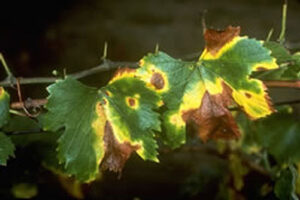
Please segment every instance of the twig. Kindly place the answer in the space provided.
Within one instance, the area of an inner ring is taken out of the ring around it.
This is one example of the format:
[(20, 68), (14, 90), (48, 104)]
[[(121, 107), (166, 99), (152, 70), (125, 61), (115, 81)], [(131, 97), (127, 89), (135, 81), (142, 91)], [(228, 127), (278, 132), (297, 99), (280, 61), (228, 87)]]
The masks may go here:
[(12, 114), (24, 117), (28, 116), (22, 112), (15, 110), (11, 109), (8, 111)]
[(24, 104), (22, 99), (23, 99), (22, 97), (20, 83), (19, 84), (19, 79), (17, 79), (17, 91), (18, 95), (19, 103), (22, 107), (21, 107), (26, 115), (31, 118), (35, 118), (36, 117), (40, 114), (39, 113), (33, 114), (30, 113), (25, 106), (25, 104)]
[[(113, 62), (109, 60), (105, 60), (103, 63), (97, 66), (90, 69), (81, 71), (76, 73), (71, 74), (67, 75), (76, 79), (80, 79), (100, 72), (106, 71), (120, 67), (128, 67), (135, 68), (139, 65), (135, 62)], [(43, 84), (52, 83), (58, 80), (61, 80), (61, 78), (51, 77), (33, 77), (31, 78), (19, 78), (19, 82), (21, 85), (28, 84)], [(16, 80), (15, 78), (12, 82), (9, 80), (5, 80), (0, 82), (0, 86), (9, 86), (12, 84), (16, 84)]]
[(106, 41), (104, 44), (103, 50), (103, 54), (101, 58), (101, 60), (105, 60), (107, 58), (107, 54), (108, 44)]
[[(137, 68), (139, 63), (135, 62), (118, 62), (120, 61), (115, 62), (108, 60), (104, 60), (103, 63), (95, 67), (75, 73), (68, 75), (68, 76), (76, 79), (80, 79), (100, 72), (107, 71), (118, 68), (119, 67), (124, 67)], [(20, 85), (25, 84), (41, 84), (52, 83), (58, 80), (61, 80), (61, 78), (51, 77), (34, 77), (32, 78), (18, 78), (19, 82)], [(269, 87), (283, 87), (296, 88), (300, 88), (300, 81), (264, 81), (265, 85)], [(16, 84), (17, 80), (14, 78), (12, 81), (7, 79), (3, 81), (0, 82), (0, 86), (11, 86), (11, 84)]]
[[(48, 100), (46, 99), (27, 99), (26, 101), (22, 102), (12, 102), (10, 106), (11, 109), (23, 109), (23, 107), (28, 108), (26, 109), (35, 108), (39, 108), (47, 104)], [(277, 106), (283, 105), (285, 105), (290, 104), (288, 105), (295, 104), (299, 104), (300, 102), (300, 100), (292, 100), (288, 101), (276, 102), (273, 104)], [(230, 111), (235, 111), (240, 109), (237, 107), (232, 107), (234, 108), (229, 108)]]
[(281, 87), (296, 88), (300, 88), (300, 81), (263, 81), (266, 86), (269, 87)]
[(266, 40), (266, 42), (270, 41), (271, 38), (273, 34), (274, 30), (272, 27), (268, 33)]
[(287, 10), (287, 0), (285, 0), (285, 3), (283, 4), (282, 13), (282, 19), (281, 30), (280, 35), (278, 39), (279, 43), (282, 44), (285, 42), (285, 38), (286, 26)]
[(207, 12), (207, 10), (203, 10), (202, 15), (201, 24), (202, 22), (202, 27), (203, 35), (207, 29), (206, 23), (205, 16)]
[(0, 60), (5, 70), (8, 77), (13, 77), (13, 75), (10, 70), (8, 66), (5, 61), (4, 57), (3, 56), (1, 52), (0, 54)]
[(300, 102), (300, 100), (290, 100), (288, 101), (277, 102), (273, 104), (277, 106), (283, 105), (285, 105), (289, 104), (290, 105), (295, 104), (299, 104)]
[(11, 103), (10, 107), (13, 109), (20, 109), (24, 107), (28, 109), (31, 108), (38, 108), (46, 104), (49, 101), (46, 99), (28, 99), (23, 102), (15, 102)]

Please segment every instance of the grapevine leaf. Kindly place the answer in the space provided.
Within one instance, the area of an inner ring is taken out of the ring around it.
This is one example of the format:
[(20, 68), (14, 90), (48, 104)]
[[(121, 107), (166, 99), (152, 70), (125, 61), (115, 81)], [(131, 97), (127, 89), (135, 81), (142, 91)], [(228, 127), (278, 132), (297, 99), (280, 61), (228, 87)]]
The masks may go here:
[(14, 198), (19, 199), (31, 199), (38, 195), (38, 188), (36, 184), (26, 183), (17, 183), (12, 186), (11, 193), (13, 194)]
[(9, 94), (5, 91), (3, 87), (0, 87), (0, 127), (1, 127), (5, 124), (6, 124), (9, 118), (9, 104), (10, 98)]
[(229, 157), (229, 168), (232, 175), (233, 180), (233, 184), (236, 190), (240, 191), (243, 188), (244, 184), (244, 177), (248, 172), (248, 168), (246, 168), (243, 164), (241, 159), (238, 155), (234, 154), (230, 154)]
[(101, 105), (105, 114), (107, 120), (105, 130), (104, 140), (106, 145), (106, 153), (102, 165), (103, 168), (118, 172), (122, 169), (125, 162), (133, 151), (136, 151), (142, 158), (158, 162), (157, 155), (157, 144), (154, 138), (154, 130), (160, 131), (160, 127), (159, 114), (154, 112), (153, 110), (159, 107), (161, 103), (159, 96), (153, 91), (147, 88), (144, 82), (135, 78), (135, 70), (124, 69), (118, 71), (114, 77), (106, 87), (102, 88), (102, 101)]
[(288, 50), (281, 44), (277, 42), (269, 41), (268, 42), (264, 42), (264, 47), (268, 48), (272, 52), (271, 54), (276, 60), (279, 65), (285, 63), (289, 62), (293, 60), (292, 56)]
[(288, 168), (282, 171), (281, 170), (280, 176), (276, 182), (275, 186), (274, 191), (277, 197), (282, 200), (298, 200), (298, 198), (295, 192), (295, 188), (297, 176), (298, 176), (297, 171), (293, 166), (289, 166)]
[(262, 72), (258, 72), (253, 76), (264, 80), (295, 80), (300, 79), (300, 59), (299, 53), (295, 53), (293, 56), (282, 44), (275, 42), (265, 42), (264, 45), (266, 48), (270, 49), (272, 53), (270, 54), (275, 58), (276, 58), (277, 63), (280, 67), (277, 69)]
[(144, 159), (148, 159), (154, 161), (158, 161), (157, 156), (157, 146), (154, 136), (154, 130), (160, 131), (160, 126), (159, 115), (152, 110), (160, 107), (161, 101), (158, 95), (153, 91), (147, 88), (144, 82), (135, 78), (133, 73), (126, 69), (118, 72), (108, 85), (100, 90), (87, 87), (75, 80), (68, 78), (64, 81), (60, 81), (52, 85), (48, 89), (50, 95), (46, 107), (48, 111), (42, 119), (43, 126), (45, 130), (57, 131), (61, 128), (65, 128), (64, 132), (58, 140), (58, 157), (60, 162), (64, 164), (66, 173), (74, 175), (81, 181), (89, 181), (95, 178), (98, 171), (98, 167), (101, 161), (102, 168), (120, 172), (131, 153), (135, 151)]
[(267, 149), (270, 154), (273, 155), (276, 160), (281, 163), (300, 162), (300, 152), (298, 146), (300, 139), (300, 125), (298, 120), (291, 114), (290, 115), (291, 110), (287, 108), (281, 108), (282, 111), (271, 116), (265, 119), (263, 119), (253, 122), (248, 121), (248, 122), (240, 117), (239, 121), (245, 123), (239, 123), (243, 127), (244, 133), (244, 139), (243, 144), (246, 150), (256, 149), (263, 148)]
[(57, 82), (47, 88), (50, 94), (46, 107), (48, 111), (42, 119), (42, 122), (44, 129), (56, 132), (61, 128), (65, 128), (65, 130), (58, 140), (58, 145), (57, 149), (59, 162), (64, 163), (64, 166), (66, 173), (74, 175), (81, 181), (92, 181), (98, 172), (98, 166), (101, 160), (104, 156), (104, 144), (103, 140), (104, 132), (103, 116), (97, 112), (97, 104), (99, 99), (99, 95), (97, 89), (85, 86), (79, 82), (70, 78)]
[(4, 165), (4, 167), (7, 163), (7, 159), (8, 161), (9, 157), (14, 157), (14, 155), (15, 147), (10, 138), (5, 135), (4, 133), (0, 132), (0, 165)]
[(278, 68), (275, 59), (270, 56), (270, 51), (262, 46), (262, 43), (253, 39), (239, 36), (240, 28), (229, 26), (225, 31), (217, 31), (210, 29), (206, 30), (204, 35), (206, 42), (206, 46), (198, 62), (186, 62), (172, 58), (164, 53), (160, 52), (146, 56), (140, 62), (141, 67), (137, 73), (147, 84), (147, 85), (158, 92), (162, 97), (168, 109), (164, 116), (164, 126), (166, 130), (165, 142), (172, 147), (177, 147), (185, 141), (185, 130), (186, 122), (191, 121), (197, 125), (200, 138), (204, 141), (210, 138), (235, 138), (239, 137), (240, 133), (233, 117), (227, 108), (234, 102), (241, 107), (250, 118), (256, 119), (270, 115), (273, 111), (268, 95), (265, 91), (265, 87), (261, 81), (249, 77), (253, 71), (266, 70)]
[(40, 124), (39, 124), (34, 120), (30, 118), (24, 116), (12, 115), (9, 120), (8, 123), (1, 129), (5, 132), (30, 132), (37, 132), (41, 130)]

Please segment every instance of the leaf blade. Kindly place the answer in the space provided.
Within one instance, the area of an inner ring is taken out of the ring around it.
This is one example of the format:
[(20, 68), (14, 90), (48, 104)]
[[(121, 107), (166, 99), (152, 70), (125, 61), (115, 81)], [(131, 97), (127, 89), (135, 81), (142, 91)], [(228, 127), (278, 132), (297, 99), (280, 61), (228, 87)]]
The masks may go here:
[(99, 95), (97, 89), (87, 87), (75, 80), (68, 77), (66, 80), (57, 82), (49, 87), (48, 90), (50, 94), (46, 107), (48, 111), (43, 118), (43, 126), (45, 130), (57, 131), (62, 128), (65, 128), (65, 130), (58, 140), (58, 149), (57, 147), (59, 161), (63, 163), (66, 171), (66, 173), (76, 176), (80, 181), (89, 181), (93, 180), (98, 172), (98, 166), (104, 155), (104, 145), (103, 141), (104, 131), (104, 127), (103, 120), (104, 116), (99, 109)]

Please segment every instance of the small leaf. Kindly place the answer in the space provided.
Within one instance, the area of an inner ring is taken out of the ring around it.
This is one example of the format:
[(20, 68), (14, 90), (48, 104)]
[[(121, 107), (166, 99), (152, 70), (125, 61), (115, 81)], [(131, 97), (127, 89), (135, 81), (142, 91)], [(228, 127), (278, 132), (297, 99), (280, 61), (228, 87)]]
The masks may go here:
[(296, 194), (295, 193), (295, 188), (296, 180), (298, 175), (296, 169), (292, 166), (290, 166), (286, 169), (281, 171), (279, 179), (276, 182), (275, 186), (274, 191), (277, 197), (281, 200), (298, 200), (298, 198)]
[(204, 35), (206, 42), (206, 46), (198, 62), (186, 62), (172, 58), (161, 52), (154, 54), (150, 54), (141, 60), (137, 75), (146, 82), (149, 87), (155, 90), (162, 95), (163, 100), (168, 110), (164, 113), (164, 125), (166, 132), (164, 142), (172, 147), (177, 147), (185, 142), (185, 127), (187, 122), (191, 121), (197, 125), (200, 138), (204, 141), (210, 138), (236, 138), (240, 136), (238, 128), (228, 108), (234, 102), (240, 106), (247, 114), (251, 119), (256, 119), (270, 115), (273, 111), (268, 95), (265, 91), (266, 88), (261, 81), (249, 77), (252, 71), (276, 69), (278, 67), (274, 59), (270, 55), (270, 51), (263, 47), (261, 42), (245, 37), (238, 36), (240, 31), (239, 27), (233, 27), (229, 26), (225, 31), (219, 31), (208, 29)]
[(6, 166), (7, 162), (7, 161), (9, 158), (10, 157), (14, 157), (15, 155), (14, 156), (15, 147), (10, 138), (5, 135), (4, 133), (0, 132), (0, 165), (2, 165)]
[[(244, 139), (243, 144), (248, 150), (256, 146), (256, 148), (266, 148), (271, 155), (273, 155), (278, 162), (282, 163), (299, 162), (300, 160), (300, 152), (298, 147), (300, 142), (300, 126), (299, 121), (290, 113), (290, 109), (281, 109), (282, 111), (275, 114), (265, 119), (258, 120), (253, 122), (248, 121), (248, 122), (244, 124), (240, 123), (244, 130)], [(239, 121), (245, 121), (241, 119)]]
[(271, 57), (272, 55), (275, 59), (276, 57), (276, 61), (279, 65), (283, 63), (291, 62), (293, 59), (290, 53), (284, 46), (277, 42), (270, 41), (268, 42), (264, 42), (264, 47), (269, 48), (267, 49), (271, 50)]
[(13, 186), (11, 190), (11, 191), (14, 197), (18, 199), (31, 199), (35, 197), (38, 193), (38, 190), (37, 185), (28, 183), (19, 183), (14, 185)]
[(246, 168), (243, 164), (241, 159), (238, 155), (234, 154), (230, 154), (229, 157), (229, 168), (231, 173), (233, 177), (233, 183), (234, 187), (237, 191), (241, 191), (244, 185), (244, 177), (248, 172), (248, 168)]
[(3, 87), (0, 87), (0, 128), (8, 122), (9, 116), (9, 106), (10, 98), (9, 94), (5, 91)]
[(265, 41), (264, 46), (272, 51), (271, 55), (275, 58), (277, 62), (280, 67), (277, 69), (272, 70), (268, 71), (258, 72), (253, 75), (254, 77), (259, 78), (263, 80), (296, 80), (300, 79), (300, 57), (297, 53), (293, 55), (281, 44), (276, 42), (266, 42)]

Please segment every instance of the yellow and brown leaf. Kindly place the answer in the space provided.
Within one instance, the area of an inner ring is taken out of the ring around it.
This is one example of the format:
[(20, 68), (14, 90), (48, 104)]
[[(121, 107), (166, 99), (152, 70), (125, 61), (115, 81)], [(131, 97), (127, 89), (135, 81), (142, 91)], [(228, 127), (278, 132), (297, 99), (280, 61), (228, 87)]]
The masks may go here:
[[(140, 63), (141, 68), (137, 70), (137, 75), (146, 82), (149, 87), (155, 90), (161, 95), (167, 110), (164, 115), (165, 142), (171, 146), (176, 147), (185, 142), (185, 127), (187, 122), (191, 121), (197, 125), (199, 136), (205, 141), (210, 138), (235, 138), (239, 137), (240, 133), (233, 117), (228, 108), (231, 104), (236, 104), (241, 107), (250, 118), (255, 119), (267, 116), (274, 111), (270, 102), (270, 98), (266, 92), (266, 88), (261, 81), (250, 77), (250, 74), (254, 71), (263, 70), (269, 70), (277, 68), (276, 60), (270, 56), (270, 51), (263, 47), (261, 42), (254, 39), (249, 39), (245, 36), (239, 36), (240, 28), (230, 26), (222, 31), (207, 29), (204, 35), (206, 42), (206, 46), (202, 54), (197, 62), (186, 62), (172, 58), (166, 54), (161, 52), (154, 54), (150, 54), (142, 59)], [(156, 87), (161, 84), (164, 87)]]

